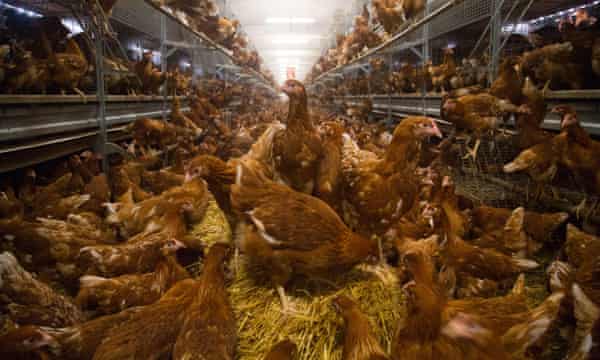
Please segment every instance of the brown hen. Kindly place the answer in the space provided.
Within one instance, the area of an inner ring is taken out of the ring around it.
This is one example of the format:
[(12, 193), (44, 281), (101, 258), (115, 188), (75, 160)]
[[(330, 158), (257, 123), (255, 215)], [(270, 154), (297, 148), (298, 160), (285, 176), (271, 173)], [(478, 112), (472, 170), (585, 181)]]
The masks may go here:
[(71, 299), (56, 292), (46, 284), (34, 278), (32, 274), (23, 269), (17, 260), (11, 253), (6, 252), (0, 255), (0, 288), (5, 296), (2, 302), (3, 312), (7, 312), (12, 320), (19, 324), (28, 324), (58, 327), (76, 324), (84, 320), (84, 316), (77, 306), (73, 303)]
[(174, 346), (172, 359), (187, 360), (217, 359), (230, 360), (234, 359), (237, 340), (235, 316), (229, 300), (225, 285), (225, 268), (230, 250), (228, 245), (216, 244), (210, 249), (203, 267), (202, 273), (195, 286), (196, 292), (193, 300), (187, 309), (181, 329)]
[(232, 186), (231, 200), (234, 208), (241, 215), (245, 217), (247, 223), (238, 241), (239, 248), (253, 261), (266, 267), (273, 282), (279, 292), (284, 310), (289, 310), (289, 304), (284, 292), (284, 287), (294, 275), (323, 276), (348, 270), (370, 257), (378, 255), (376, 243), (363, 238), (351, 232), (335, 212), (324, 202), (311, 196), (296, 192), (286, 186), (275, 183), (241, 165), (238, 169), (237, 183)]
[(344, 343), (342, 358), (346, 360), (384, 360), (388, 359), (373, 333), (368, 319), (361, 311), (359, 307), (348, 297), (342, 295), (334, 299), (333, 303), (343, 317), (345, 322)]

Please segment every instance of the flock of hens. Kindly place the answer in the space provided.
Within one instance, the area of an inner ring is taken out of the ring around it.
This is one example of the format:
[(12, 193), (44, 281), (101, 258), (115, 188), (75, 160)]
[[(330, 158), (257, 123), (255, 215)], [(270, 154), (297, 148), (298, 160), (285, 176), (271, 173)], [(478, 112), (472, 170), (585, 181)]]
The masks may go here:
[[(598, 359), (600, 330), (600, 238), (567, 223), (570, 215), (478, 206), (457, 193), (452, 177), (454, 137), (464, 134), (477, 141), (470, 155), (476, 159), (479, 137), (494, 129), (510, 114), (516, 116), (524, 152), (504, 169), (508, 172), (527, 170), (536, 180), (549, 182), (560, 167), (572, 172), (592, 195), (600, 192), (599, 144), (580, 126), (575, 110), (563, 105), (552, 110), (562, 116), (560, 134), (545, 133), (539, 126), (546, 112), (543, 93), (531, 77), (521, 78), (516, 59), (508, 58), (490, 89), (457, 89), (447, 92), (442, 107), (444, 118), (455, 125), (456, 133), (436, 145), (434, 139), (444, 137), (433, 118), (406, 117), (394, 129), (308, 108), (308, 94), (300, 81), (288, 80), (281, 89), (289, 97), (288, 109), (261, 92), (230, 88), (214, 80), (192, 90), (191, 112), (185, 115), (175, 97), (170, 120), (140, 119), (129, 127), (133, 138), (124, 154), (110, 156), (110, 173), (102, 173), (99, 156), (88, 151), (62, 160), (2, 177), (0, 184), (0, 291), (1, 326), (0, 353), (4, 359), (236, 359), (237, 321), (226, 287), (241, 258), (261, 268), (281, 300), (281, 312), (289, 317), (304, 316), (286, 288), (300, 277), (326, 282), (362, 263), (373, 275), (372, 281), (403, 288), (407, 316), (399, 322), (391, 351), (382, 348), (364, 311), (370, 305), (344, 295), (334, 297), (331, 308), (344, 320), (343, 355), (344, 360), (419, 359), (511, 359), (538, 358), (560, 337), (568, 346), (567, 359)], [(546, 270), (549, 296), (533, 306), (527, 297), (527, 273), (541, 267), (534, 258), (544, 251), (556, 252), (555, 260)], [(264, 356), (268, 360), (297, 358), (297, 345), (285, 339)], [(218, 213), (224, 218), (211, 241), (195, 231)], [(242, 111), (232, 119), (223, 111), (232, 95), (242, 96)], [(545, 49), (532, 67), (543, 66), (553, 58)], [(401, 284), (388, 282), (381, 269), (396, 273)], [(230, 225), (236, 236), (225, 236)]]
[[(69, 36), (69, 31), (57, 17), (30, 18), (24, 16), (16, 10), (6, 8), (0, 16), (4, 23), (0, 25), (0, 93), (9, 94), (24, 94), (75, 93), (80, 95), (85, 99), (85, 94), (94, 93), (96, 88), (95, 70), (96, 60), (95, 50), (86, 37), (85, 33)], [(125, 95), (139, 94), (158, 95), (163, 85), (167, 84), (167, 93), (185, 95), (192, 79), (191, 68), (183, 72), (175, 65), (166, 72), (160, 71), (153, 62), (153, 55), (151, 51), (146, 51), (139, 61), (130, 61), (107, 54), (104, 59), (105, 72), (105, 87), (108, 94)], [(204, 33), (216, 42), (231, 50), (236, 64), (261, 72), (261, 61), (256, 51), (248, 49), (248, 42), (245, 36), (238, 32), (239, 23), (218, 15), (218, 9), (211, 0), (195, 1), (187, 1), (177, 0), (158, 4), (175, 13), (178, 18), (184, 17), (183, 21), (189, 25), (190, 21), (195, 22), (193, 28)], [(105, 0), (100, 2), (104, 12), (109, 14), (118, 0)], [(97, 13), (96, 0), (92, 0), (89, 5), (91, 10)], [(273, 82), (272, 74), (265, 70), (264, 77)], [(205, 15), (199, 17), (198, 12)], [(133, 59), (137, 56), (130, 54)]]
[[(543, 87), (547, 82), (551, 90), (570, 89), (599, 88), (600, 80), (600, 45), (598, 23), (586, 10), (580, 9), (573, 20), (569, 19), (562, 20), (558, 27), (553, 25), (545, 26), (529, 34), (526, 39), (529, 44), (527, 51), (515, 60), (520, 66), (519, 72), (524, 76), (528, 76), (537, 85)], [(486, 87), (489, 83), (488, 64), (488, 56), (464, 58), (459, 64), (455, 58), (453, 48), (444, 49), (443, 62), (435, 67), (430, 60), (422, 66), (405, 62), (401, 63), (386, 64), (384, 60), (376, 57), (370, 58), (371, 71), (366, 74), (359, 74), (356, 78), (346, 80), (337, 86), (325, 90), (331, 95), (359, 95), (372, 93), (371, 89), (376, 89), (381, 94), (392, 93), (437, 92), (454, 90), (474, 86)], [(377, 46), (422, 14), (426, 1), (416, 0), (372, 0), (372, 7), (374, 15), (372, 22), (381, 24), (384, 32), (375, 32), (374, 27), (369, 25), (371, 17), (366, 4), (361, 15), (355, 17), (354, 27), (348, 35), (338, 35), (337, 47), (330, 50), (318, 60), (307, 79), (313, 80), (323, 73), (346, 64), (368, 50)]]

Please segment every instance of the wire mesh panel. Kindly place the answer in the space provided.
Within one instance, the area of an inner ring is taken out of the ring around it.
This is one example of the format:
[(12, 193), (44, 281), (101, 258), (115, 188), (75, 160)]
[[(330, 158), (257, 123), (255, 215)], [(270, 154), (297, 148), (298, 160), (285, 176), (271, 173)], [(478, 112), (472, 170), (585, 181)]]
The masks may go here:
[(474, 22), (476, 22), (486, 17), (491, 16), (492, 10), (492, 0), (467, 0), (447, 10), (430, 23), (429, 34), (430, 39), (437, 37), (457, 29), (462, 28)]
[(474, 161), (470, 153), (475, 143), (475, 139), (456, 138), (452, 154), (458, 162), (453, 166), (453, 170), (458, 192), (473, 201), (475, 205), (485, 205), (512, 209), (522, 206), (528, 209), (543, 212), (566, 211), (598, 222), (598, 207), (600, 200), (597, 196), (586, 194), (582, 186), (568, 169), (559, 169), (558, 173), (550, 183), (537, 183), (530, 178), (526, 172), (510, 174), (504, 172), (503, 167), (514, 160), (521, 152), (518, 146), (518, 135), (510, 133), (505, 135), (501, 134), (480, 138), (481, 142)]
[(493, 136), (486, 136), (480, 139), (481, 143), (477, 151), (475, 160), (470, 153), (475, 145), (476, 139), (457, 138), (455, 142), (455, 151), (453, 155), (458, 157), (458, 166), (454, 167), (455, 176), (459, 192), (470, 199), (477, 205), (488, 205), (496, 207), (513, 208), (523, 205), (523, 196), (516, 191), (514, 187), (527, 187), (528, 180), (526, 176), (504, 174), (503, 166), (513, 160), (519, 153), (515, 145), (515, 137), (499, 135)]

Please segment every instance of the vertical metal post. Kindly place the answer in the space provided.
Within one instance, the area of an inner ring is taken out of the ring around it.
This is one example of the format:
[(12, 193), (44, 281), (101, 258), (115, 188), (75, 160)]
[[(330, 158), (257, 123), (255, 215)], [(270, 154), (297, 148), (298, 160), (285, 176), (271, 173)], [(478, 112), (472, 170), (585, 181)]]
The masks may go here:
[(106, 98), (104, 82), (104, 45), (103, 26), (99, 25), (96, 29), (95, 35), (96, 59), (96, 71), (97, 89), (98, 111), (98, 121), (100, 130), (96, 144), (96, 148), (102, 156), (102, 169), (104, 173), (108, 175), (108, 163), (106, 145), (108, 141), (106, 117)]
[[(430, 36), (430, 26), (428, 21), (424, 27), (423, 32), (423, 36), (424, 40), (423, 44), (422, 49), (423, 82), (421, 92), (422, 90), (422, 99), (423, 115), (427, 117), (427, 86), (424, 75), (427, 64), (430, 58), (430, 42), (429, 44)], [(429, 15), (431, 9), (430, 0), (426, 0), (425, 16)]]
[(502, 9), (500, 8), (504, 2), (501, 0), (493, 0), (493, 15), (491, 20), (490, 35), (490, 54), (489, 75), (490, 81), (493, 81), (496, 77), (498, 71), (499, 63), (499, 56), (500, 58), (499, 50), (501, 45), (502, 17)]
[(372, 85), (371, 81), (372, 75), (372, 71), (365, 68), (364, 70), (365, 76), (367, 76), (368, 81), (367, 82), (367, 95), (370, 99), (372, 92)]
[[(387, 119), (388, 123), (392, 123), (392, 91), (391, 87), (388, 87), (387, 91), (388, 99), (388, 104)], [(389, 75), (393, 75), (393, 55), (391, 51), (388, 56), (388, 67)]]
[(194, 40), (193, 43), (193, 47), (191, 51), (191, 67), (192, 77), (191, 79), (194, 86), (197, 84), (196, 70), (197, 64), (197, 52), (198, 44), (196, 40)]
[[(161, 34), (160, 38), (161, 44), (160, 43), (161, 65), (161, 72), (166, 75), (167, 69), (167, 43), (166, 45), (167, 37), (167, 19), (165, 14), (161, 14), (160, 20), (161, 24)], [(163, 121), (167, 120), (167, 111), (168, 91), (168, 79), (165, 75), (165, 80), (163, 86), (163, 94), (162, 117)]]

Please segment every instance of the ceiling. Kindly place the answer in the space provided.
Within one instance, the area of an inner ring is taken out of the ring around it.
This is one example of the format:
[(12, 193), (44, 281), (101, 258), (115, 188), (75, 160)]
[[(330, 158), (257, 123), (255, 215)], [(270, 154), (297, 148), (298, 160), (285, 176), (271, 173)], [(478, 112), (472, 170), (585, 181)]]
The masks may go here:
[(227, 6), (241, 22), (243, 30), (248, 34), (250, 41), (257, 49), (264, 61), (264, 66), (272, 71), (277, 82), (282, 83), (286, 78), (288, 66), (294, 68), (296, 78), (303, 80), (322, 52), (335, 37), (335, 32), (347, 30), (353, 14), (357, 14), (365, 0), (227, 0)]

